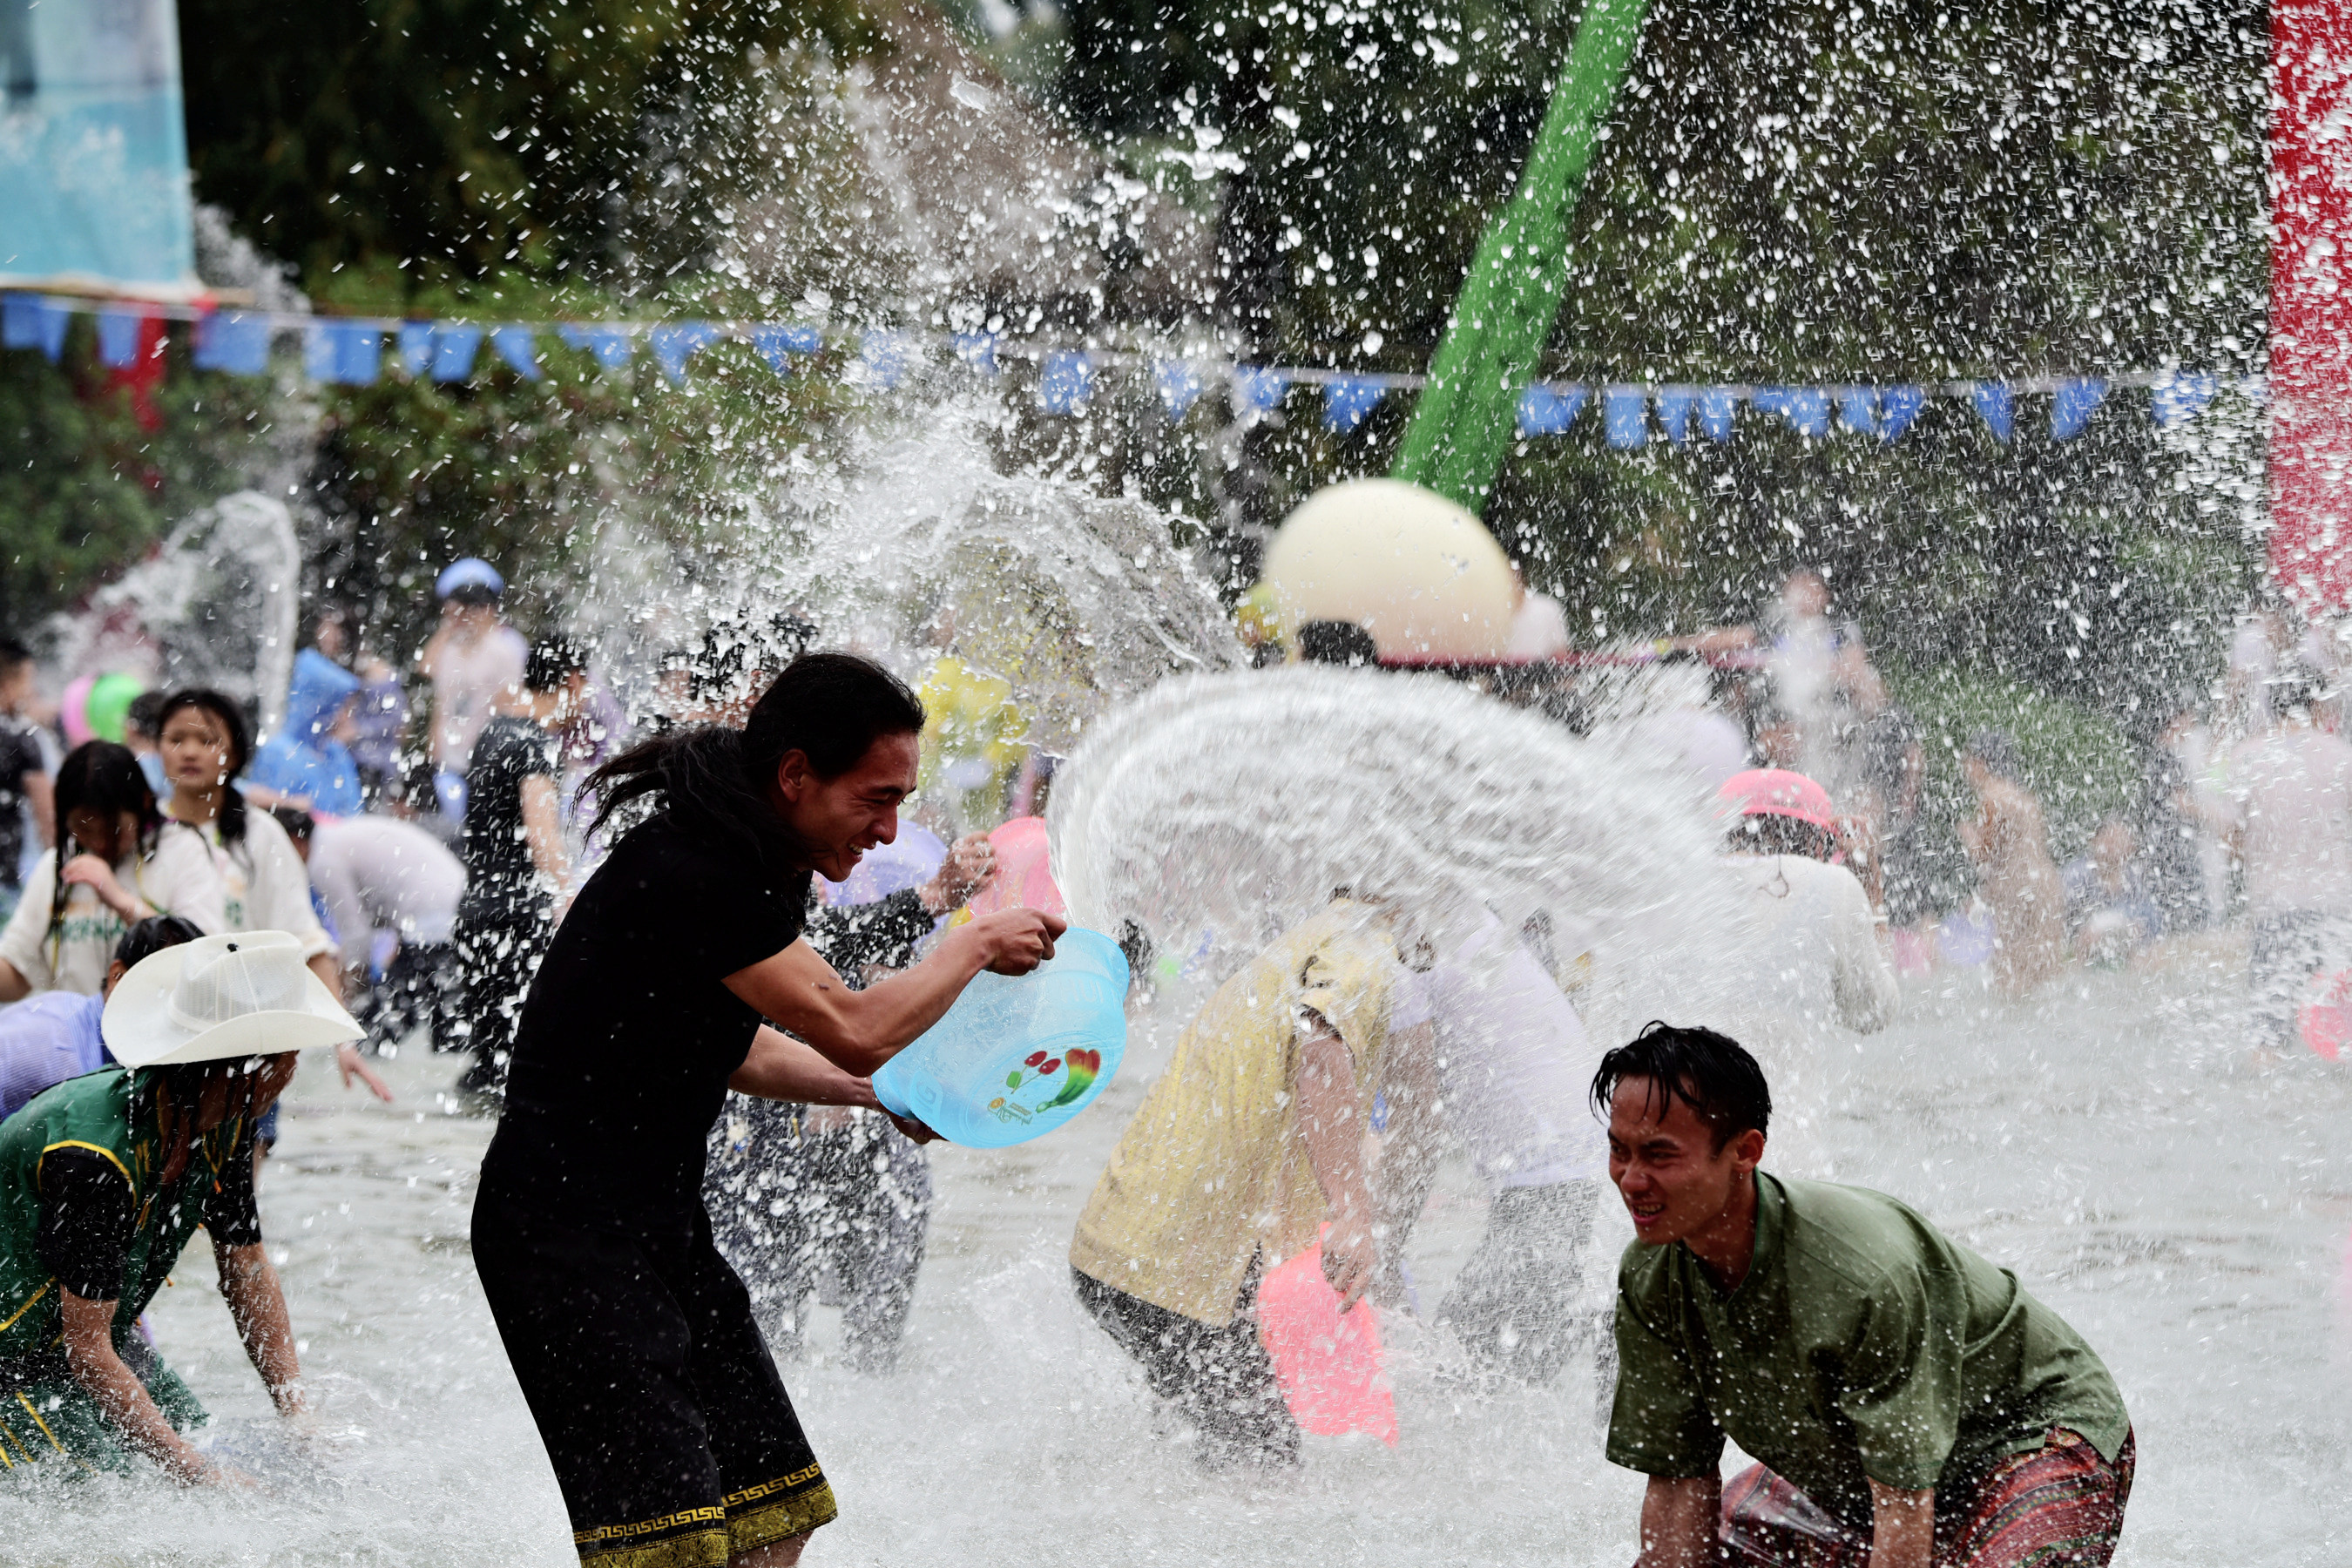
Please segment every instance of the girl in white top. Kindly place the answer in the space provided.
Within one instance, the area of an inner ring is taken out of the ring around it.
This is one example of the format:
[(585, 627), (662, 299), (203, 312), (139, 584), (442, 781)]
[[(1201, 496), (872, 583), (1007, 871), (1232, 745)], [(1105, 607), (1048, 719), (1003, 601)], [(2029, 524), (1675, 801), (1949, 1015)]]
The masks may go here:
[(135, 756), (121, 744), (92, 740), (66, 756), (54, 786), (56, 847), (29, 876), (21, 901), (0, 936), (0, 1002), (16, 1001), (37, 990), (99, 994), (119, 940), (131, 925), (156, 914), (179, 915), (209, 934), (227, 929), (220, 879), (200, 834), (163, 818)]
[[(338, 999), (342, 992), (340, 951), (317, 914), (306, 866), (284, 829), (268, 812), (252, 809), (233, 781), (249, 761), (250, 744), (242, 712), (225, 694), (204, 689), (184, 689), (167, 697), (158, 712), (158, 748), (173, 791), (163, 808), (168, 816), (199, 833), (220, 879), (227, 931), (274, 931), (290, 933), (301, 943), (305, 963)], [(358, 1076), (383, 1100), (392, 1095), (351, 1044), (336, 1048), (345, 1088)]]

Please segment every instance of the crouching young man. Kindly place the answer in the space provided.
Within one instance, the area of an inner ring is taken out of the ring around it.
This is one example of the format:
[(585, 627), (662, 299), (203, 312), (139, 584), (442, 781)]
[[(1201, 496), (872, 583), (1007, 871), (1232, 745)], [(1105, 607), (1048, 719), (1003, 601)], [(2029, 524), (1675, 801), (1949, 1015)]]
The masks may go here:
[[(1591, 1092), (1609, 1126), (1611, 1172), (1637, 1231), (1622, 1261), (1614, 1328), (1622, 1363), (1606, 1450), (1612, 1462), (1648, 1474), (1638, 1568), (1689, 1568), (1723, 1562), (1748, 1568), (2102, 1568), (2112, 1555), (2134, 1476), (2133, 1434), (2117, 1388), (2099, 1359), (2063, 1320), (2023, 1290), (2013, 1275), (1958, 1245), (1902, 1203), (1872, 1191), (1761, 1173), (1770, 1102), (1762, 1070), (1738, 1044), (1710, 1030), (1655, 1025), (1602, 1058)], [(1727, 1436), (1762, 1462), (1723, 1484), (1718, 1470)]]

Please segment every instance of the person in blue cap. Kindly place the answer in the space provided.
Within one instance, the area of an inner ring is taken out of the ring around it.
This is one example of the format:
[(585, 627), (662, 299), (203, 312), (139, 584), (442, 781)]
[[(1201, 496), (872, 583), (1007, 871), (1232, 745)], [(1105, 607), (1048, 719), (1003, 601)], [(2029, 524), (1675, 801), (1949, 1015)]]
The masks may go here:
[(464, 779), (477, 742), (499, 694), (520, 683), (529, 649), (521, 635), (503, 621), (500, 609), (505, 585), (502, 576), (486, 561), (468, 556), (453, 563), (437, 576), (435, 592), (441, 604), (441, 623), (419, 657), (419, 673), (432, 684), (433, 708), (427, 742), (443, 815), (461, 821), (464, 812)]
[(363, 809), (358, 765), (345, 743), (352, 701), (361, 686), (358, 678), (312, 647), (296, 655), (283, 724), (256, 750), (245, 776), (253, 796), (264, 806), (290, 796), (317, 812), (341, 816), (359, 814)]

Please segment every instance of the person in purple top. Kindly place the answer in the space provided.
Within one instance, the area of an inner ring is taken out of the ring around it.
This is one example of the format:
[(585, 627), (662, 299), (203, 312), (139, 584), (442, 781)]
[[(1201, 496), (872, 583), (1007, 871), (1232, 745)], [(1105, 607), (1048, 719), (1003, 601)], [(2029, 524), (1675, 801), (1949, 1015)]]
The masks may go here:
[(205, 934), (189, 921), (169, 915), (151, 917), (135, 924), (121, 938), (100, 994), (87, 995), (61, 990), (45, 991), (0, 1012), (0, 1120), (8, 1117), (54, 1084), (94, 1071), (114, 1060), (100, 1038), (100, 1020), (107, 995), (126, 971), (151, 954)]

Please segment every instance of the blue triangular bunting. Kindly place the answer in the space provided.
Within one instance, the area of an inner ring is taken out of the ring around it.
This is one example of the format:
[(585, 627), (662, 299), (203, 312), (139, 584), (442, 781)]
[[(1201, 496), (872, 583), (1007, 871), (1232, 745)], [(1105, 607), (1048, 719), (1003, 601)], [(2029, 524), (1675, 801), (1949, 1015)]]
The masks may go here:
[(2060, 383), (2054, 391), (2050, 434), (2053, 440), (2066, 440), (2081, 434), (2106, 395), (2107, 384), (2103, 379), (2086, 378)]
[(224, 310), (202, 316), (196, 324), (191, 361), (197, 369), (248, 376), (266, 374), (272, 333), (270, 319), (267, 314)]
[(1677, 446), (1685, 445), (1689, 437), (1688, 428), (1690, 418), (1699, 399), (1701, 388), (1685, 385), (1666, 385), (1659, 388), (1655, 396), (1659, 423), (1671, 441)]
[(1287, 391), (1292, 378), (1284, 370), (1236, 365), (1232, 374), (1230, 383), (1234, 410), (1238, 415), (1265, 415), (1278, 406)]
[(997, 334), (982, 331), (954, 333), (950, 339), (950, 349), (958, 362), (983, 375), (992, 378), (1000, 373), (996, 353)]
[(1323, 422), (1328, 428), (1341, 435), (1350, 434), (1362, 425), (1386, 395), (1386, 382), (1373, 376), (1335, 376), (1326, 381), (1323, 386)]
[(357, 385), (373, 384), (381, 369), (382, 333), (375, 322), (330, 320), (314, 321), (308, 329), (305, 344), (305, 370), (310, 379), (322, 383)]
[(1042, 360), (1039, 395), (1041, 406), (1049, 415), (1067, 416), (1078, 413), (1091, 397), (1093, 372), (1090, 356), (1081, 352), (1059, 350), (1048, 352)]
[(395, 350), (404, 370), (411, 378), (424, 376), (429, 370), (434, 361), (436, 323), (430, 321), (404, 320), (396, 329)]
[(2153, 411), (2158, 426), (2169, 429), (2196, 417), (2219, 392), (2220, 378), (2212, 374), (2173, 374), (2157, 382), (2153, 390)]
[(884, 392), (897, 388), (904, 379), (910, 357), (910, 344), (905, 334), (882, 330), (870, 330), (863, 334), (858, 366), (859, 380)]
[(1979, 381), (1970, 384), (1969, 396), (1973, 405), (1998, 440), (2005, 444), (2012, 438), (2014, 421), (2014, 404), (2011, 388), (2004, 382)]
[(526, 379), (534, 382), (542, 379), (543, 372), (538, 361), (533, 330), (524, 325), (509, 324), (494, 328), (489, 334), (492, 346), (502, 361)]
[(147, 312), (132, 309), (107, 308), (98, 311), (97, 331), (100, 361), (110, 368), (130, 369), (137, 360), (141, 324)]
[(1880, 395), (1879, 416), (1879, 436), (1883, 444), (1891, 444), (1911, 426), (1926, 405), (1927, 393), (1923, 387), (1914, 384), (1902, 384), (1884, 389)]
[(658, 366), (673, 385), (682, 385), (685, 382), (688, 363), (693, 354), (719, 340), (720, 333), (714, 324), (702, 321), (688, 321), (655, 327), (651, 333), (651, 346)]
[(557, 328), (558, 338), (569, 347), (592, 353), (603, 369), (607, 372), (624, 369), (629, 364), (634, 353), (634, 334), (626, 328), (614, 325), (566, 324)]
[(1525, 389), (1517, 405), (1517, 430), (1521, 437), (1556, 436), (1563, 433), (1570, 426), (1590, 395), (1587, 387), (1574, 384), (1541, 384)]
[(59, 360), (71, 312), (56, 301), (41, 296), (12, 292), (0, 299), (0, 346), (14, 349), (38, 349), (53, 364)]
[(1786, 386), (1758, 387), (1750, 399), (1755, 406), (1763, 411), (1780, 414), (1799, 435), (1814, 439), (1826, 437), (1830, 430), (1830, 394), (1822, 388)]
[(1643, 385), (1609, 385), (1603, 390), (1602, 409), (1606, 440), (1612, 448), (1632, 449), (1645, 446), (1649, 437), (1647, 424), (1647, 391)]
[(1838, 387), (1835, 394), (1840, 424), (1850, 433), (1865, 436), (1877, 435), (1879, 428), (1879, 395), (1876, 388), (1864, 386)]
[(1204, 390), (1204, 384), (1197, 367), (1189, 361), (1159, 361), (1154, 366), (1155, 383), (1160, 402), (1170, 420), (1181, 420)]
[(467, 323), (442, 322), (436, 325), (434, 337), (433, 380), (441, 383), (460, 383), (470, 379), (484, 334), (484, 328)]
[(822, 329), (806, 323), (763, 323), (751, 328), (751, 339), (755, 349), (780, 377), (791, 374), (794, 368), (794, 356), (814, 355), (823, 348)]
[(1734, 435), (1737, 408), (1741, 395), (1736, 388), (1725, 386), (1712, 386), (1702, 390), (1698, 402), (1698, 411), (1701, 426), (1711, 440), (1718, 444), (1728, 443)]

